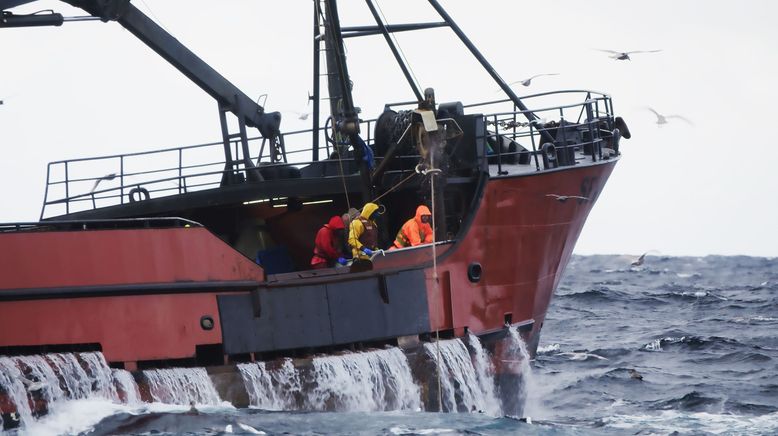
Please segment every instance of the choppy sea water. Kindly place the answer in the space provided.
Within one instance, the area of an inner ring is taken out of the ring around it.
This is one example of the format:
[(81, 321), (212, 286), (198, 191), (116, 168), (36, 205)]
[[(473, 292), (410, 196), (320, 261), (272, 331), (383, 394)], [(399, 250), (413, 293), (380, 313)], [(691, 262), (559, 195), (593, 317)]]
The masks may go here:
[(574, 256), (549, 310), (528, 387), (527, 422), (479, 413), (442, 414), (423, 412), (335, 413), (270, 412), (254, 409), (236, 409), (228, 405), (203, 407), (192, 413), (188, 407), (156, 404), (127, 406), (94, 399), (73, 401), (27, 430), (33, 434), (52, 434), (76, 430), (91, 434), (288, 434), (645, 434), (778, 434), (778, 263), (775, 259), (709, 256), (702, 258), (648, 256), (643, 266), (631, 267), (632, 258), (621, 256)]

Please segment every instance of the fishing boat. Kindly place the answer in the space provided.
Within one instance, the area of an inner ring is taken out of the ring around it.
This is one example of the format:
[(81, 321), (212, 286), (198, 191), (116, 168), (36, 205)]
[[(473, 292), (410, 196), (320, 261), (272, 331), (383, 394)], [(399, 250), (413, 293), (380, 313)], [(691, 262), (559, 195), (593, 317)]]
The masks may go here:
[[(630, 135), (622, 119), (614, 115), (610, 95), (582, 89), (517, 96), (436, 0), (427, 1), (441, 19), (435, 22), (392, 24), (381, 18), (372, 0), (366, 1), (376, 23), (349, 27), (340, 24), (336, 0), (314, 1), (311, 129), (283, 132), (280, 112), (271, 112), (241, 91), (127, 0), (64, 0), (88, 12), (89, 17), (124, 27), (217, 101), (222, 137), (216, 142), (147, 152), (71, 159), (49, 163), (43, 205), (39, 221), (0, 224), (0, 357), (0, 368), (16, 367), (28, 390), (37, 381), (33, 363), (18, 356), (44, 355), (73, 356), (90, 375), (99, 366), (130, 372), (141, 387), (141, 397), (151, 395), (142, 370), (177, 367), (206, 367), (222, 399), (245, 397), (235, 365), (389, 347), (402, 349), (415, 369), (413, 357), (446, 340), (475, 336), (488, 353), (505, 412), (520, 413), (521, 401), (513, 386), (521, 376), (521, 365), (502, 357), (519, 334), (531, 357), (536, 351), (547, 309), (587, 217), (620, 156), (619, 142)], [(397, 47), (394, 33), (448, 27), (499, 86), (506, 97), (482, 102), (436, 101), (434, 87), (419, 87)], [(319, 269), (309, 267), (316, 233), (329, 219), (370, 202), (381, 206), (376, 222), (382, 247), (388, 248), (405, 221), (424, 203), (432, 212), (433, 242), (410, 247), (377, 251), (371, 259), (355, 259), (350, 265)], [(409, 85), (379, 113), (365, 115), (353, 100), (344, 39), (382, 35)], [(72, 20), (57, 13), (14, 14), (12, 8), (30, 0), (4, 0), (1, 27), (60, 25)], [(421, 389), (423, 409), (442, 409), (439, 389)], [(0, 408), (6, 418), (18, 408), (0, 382)], [(437, 378), (445, 377), (438, 359)]]

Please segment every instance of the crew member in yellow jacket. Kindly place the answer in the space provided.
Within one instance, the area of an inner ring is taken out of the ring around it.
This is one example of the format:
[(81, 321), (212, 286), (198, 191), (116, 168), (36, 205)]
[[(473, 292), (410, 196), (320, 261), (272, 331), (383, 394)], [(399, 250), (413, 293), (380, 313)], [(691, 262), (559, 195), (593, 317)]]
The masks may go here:
[(428, 207), (424, 205), (417, 206), (416, 215), (407, 221), (398, 232), (392, 248), (401, 248), (415, 246), (422, 244), (433, 243), (432, 235), (433, 231), (431, 225), (431, 213)]
[(375, 250), (378, 250), (378, 230), (374, 220), (375, 216), (378, 212), (379, 206), (374, 203), (366, 203), (359, 216), (350, 222), (348, 241), (353, 253), (354, 258), (370, 258)]

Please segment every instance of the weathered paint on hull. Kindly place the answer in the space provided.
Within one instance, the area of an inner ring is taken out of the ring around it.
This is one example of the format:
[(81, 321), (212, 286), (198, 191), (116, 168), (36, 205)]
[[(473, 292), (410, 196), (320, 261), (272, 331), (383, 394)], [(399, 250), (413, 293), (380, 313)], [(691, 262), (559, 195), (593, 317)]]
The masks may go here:
[[(458, 333), (467, 328), (478, 335), (503, 328), (506, 322), (515, 323), (534, 322), (531, 334), (527, 335), (533, 355), (537, 345), (537, 338), (554, 291), (569, 260), (576, 242), (588, 215), (614, 167), (614, 162), (529, 176), (491, 179), (487, 185), (478, 211), (466, 236), (438, 266), (439, 286), (435, 285), (433, 269), (427, 268), (427, 282), (429, 307), (432, 331), (453, 329)], [(468, 267), (474, 263), (480, 263), (482, 272), (480, 281), (474, 283), (468, 277)], [(560, 201), (548, 194), (583, 196), (589, 200), (573, 199)]]

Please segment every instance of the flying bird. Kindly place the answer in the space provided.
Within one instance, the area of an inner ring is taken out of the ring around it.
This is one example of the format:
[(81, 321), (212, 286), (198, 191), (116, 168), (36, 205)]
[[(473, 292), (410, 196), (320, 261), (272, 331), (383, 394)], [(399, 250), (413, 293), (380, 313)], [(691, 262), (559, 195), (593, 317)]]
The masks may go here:
[(116, 178), (116, 173), (111, 173), (109, 174), (101, 177), (97, 179), (96, 179), (95, 183), (93, 187), (90, 191), (90, 193), (93, 193), (97, 188), (101, 181), (105, 180), (108, 181), (112, 180)]
[(642, 50), (622, 52), (615, 51), (611, 50), (597, 49), (597, 50), (611, 54), (609, 57), (615, 60), (631, 60), (629, 54), (640, 53), (653, 53), (663, 51), (661, 50)]
[(679, 119), (689, 124), (690, 125), (694, 125), (692, 121), (680, 115), (663, 115), (659, 113), (651, 107), (647, 107), (647, 109), (655, 114), (657, 118), (656, 124), (661, 126), (668, 123), (668, 119)]
[(590, 199), (588, 197), (573, 195), (568, 195), (550, 194), (546, 194), (546, 197), (549, 197), (554, 198), (560, 202), (564, 203), (565, 202), (569, 199), (577, 199), (587, 201)]
[(634, 369), (630, 369), (629, 372), (630, 378), (643, 381), (643, 376), (637, 371)]
[(644, 263), (646, 254), (648, 253), (644, 253), (636, 260), (631, 263), (631, 266), (640, 266)]
[(543, 74), (538, 74), (526, 79), (512, 82), (508, 84), (509, 86), (518, 83), (526, 87), (530, 86), (532, 80), (538, 77), (545, 76), (552, 76), (559, 75), (559, 73), (541, 73)]

